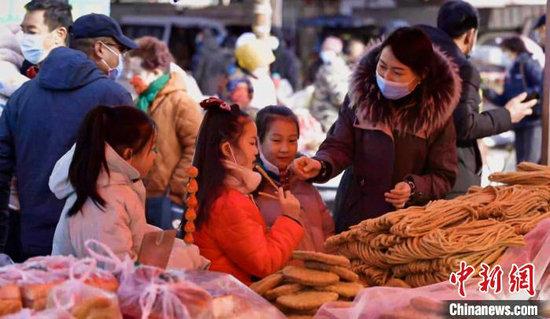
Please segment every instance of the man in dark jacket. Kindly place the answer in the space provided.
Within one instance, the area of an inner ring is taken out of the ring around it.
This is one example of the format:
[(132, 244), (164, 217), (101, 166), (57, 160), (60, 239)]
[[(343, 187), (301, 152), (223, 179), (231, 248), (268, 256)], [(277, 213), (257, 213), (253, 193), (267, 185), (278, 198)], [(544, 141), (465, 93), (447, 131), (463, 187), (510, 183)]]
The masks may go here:
[[(32, 0), (25, 5), (26, 13), (20, 25), (22, 31), (16, 34), (17, 40), (15, 45), (19, 46), (24, 59), (19, 65), (19, 71), (25, 77), (20, 80), (28, 78), (32, 79), (37, 75), (41, 64), (50, 52), (57, 47), (66, 46), (68, 42), (68, 32), (69, 26), (73, 23), (71, 10), (72, 8), (67, 2), (67, 0)], [(14, 179), (10, 201), (10, 208), (8, 212), (0, 212), (0, 251), (10, 255), (15, 260), (19, 260), (18, 255), (20, 250), (15, 239), (19, 237), (19, 218), (20, 218), (18, 197), (15, 188), (16, 180)], [(13, 87), (13, 91), (4, 91), (11, 93), (4, 97), (9, 98), (14, 91), (18, 88)], [(3, 57), (9, 57), (9, 55)]]
[(90, 14), (80, 18), (70, 27), (71, 47), (76, 49), (61, 47), (52, 50), (45, 60), (37, 77), (27, 82), (13, 94), (0, 118), (0, 210), (7, 209), (10, 180), (15, 171), (18, 181), (18, 192), (20, 196), (22, 258), (50, 254), (54, 231), (64, 204), (63, 200), (56, 199), (48, 187), (49, 176), (56, 162), (63, 154), (67, 152), (75, 141), (78, 128), (88, 111), (99, 105), (115, 106), (120, 105), (132, 105), (131, 96), (124, 88), (112, 80), (120, 73), (123, 61), (122, 57), (123, 51), (138, 47), (133, 41), (123, 35), (119, 25), (112, 19), (104, 15)]
[(468, 58), (476, 42), (479, 23), (479, 16), (477, 10), (469, 4), (460, 0), (452, 0), (446, 2), (440, 9), (438, 15), (438, 28), (427, 26), (420, 26), (438, 47), (451, 57), (459, 69), (459, 73), (462, 80), (462, 87), (461, 98), (453, 114), (457, 135), (457, 147), (459, 172), (454, 187), (448, 197), (455, 197), (466, 192), (470, 186), (480, 185), (482, 164), (481, 154), (477, 143), (478, 139), (502, 133), (511, 129), (513, 123), (517, 123), (526, 116), (532, 113), (531, 108), (536, 104), (537, 100), (521, 103), (527, 96), (522, 94), (510, 100), (504, 107), (480, 112), (481, 98), (479, 92), (481, 80), (479, 72)]
[(193, 58), (195, 62), (192, 71), (197, 83), (203, 94), (210, 96), (219, 94), (220, 84), (221, 79), (225, 74), (228, 66), (232, 60), (226, 49), (222, 48), (218, 42), (218, 40), (210, 30), (205, 30), (203, 33), (203, 38), (198, 51)]

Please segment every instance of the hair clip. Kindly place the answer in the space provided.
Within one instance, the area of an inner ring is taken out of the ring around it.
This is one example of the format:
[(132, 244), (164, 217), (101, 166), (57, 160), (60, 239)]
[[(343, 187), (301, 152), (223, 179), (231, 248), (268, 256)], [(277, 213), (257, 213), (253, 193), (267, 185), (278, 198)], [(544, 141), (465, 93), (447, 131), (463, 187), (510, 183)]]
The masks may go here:
[(230, 112), (231, 112), (231, 106), (229, 104), (224, 101), (223, 100), (220, 104), (220, 108), (221, 108)]
[(202, 108), (206, 110), (210, 107), (214, 105), (219, 106), (219, 108), (225, 110), (229, 112), (231, 112), (231, 106), (226, 102), (216, 97), (211, 97), (202, 101), (200, 104)]

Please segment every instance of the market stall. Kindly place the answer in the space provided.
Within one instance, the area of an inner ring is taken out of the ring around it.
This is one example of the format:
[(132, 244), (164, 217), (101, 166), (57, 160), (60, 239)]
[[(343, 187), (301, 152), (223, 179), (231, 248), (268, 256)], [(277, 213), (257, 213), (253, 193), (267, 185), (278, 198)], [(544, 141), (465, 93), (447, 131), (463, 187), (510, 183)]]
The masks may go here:
[[(483, 188), (472, 188), (468, 194), (455, 199), (434, 201), (423, 207), (411, 207), (391, 212), (380, 217), (366, 220), (347, 231), (328, 239), (325, 247), (336, 255), (299, 251), (295, 251), (289, 266), (247, 287), (228, 275), (206, 271), (182, 271), (135, 264), (130, 259), (120, 260), (104, 244), (89, 240), (87, 248), (91, 257), (79, 260), (73, 257), (51, 256), (32, 258), (22, 264), (12, 264), (0, 268), (0, 314), (10, 318), (140, 318), (314, 318), (442, 318), (449, 312), (445, 300), (547, 300), (550, 292), (547, 267), (550, 261), (550, 167), (523, 162), (515, 172), (493, 174), (490, 179), (500, 185)], [(186, 230), (190, 241), (194, 216), (191, 210)], [(543, 312), (548, 306), (542, 303), (539, 308)]]

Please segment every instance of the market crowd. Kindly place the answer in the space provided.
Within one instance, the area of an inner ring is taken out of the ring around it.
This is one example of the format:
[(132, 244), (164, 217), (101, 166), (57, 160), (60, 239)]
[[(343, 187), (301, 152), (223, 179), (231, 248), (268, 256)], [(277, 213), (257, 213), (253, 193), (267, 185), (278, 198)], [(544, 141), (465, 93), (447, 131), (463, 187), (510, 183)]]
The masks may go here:
[[(117, 256), (137, 259), (145, 233), (180, 227), (177, 218), (185, 208), (189, 166), (198, 168), (198, 203), (194, 246), (179, 240), (173, 251), (183, 252), (182, 268), (202, 268), (229, 273), (247, 284), (280, 270), (289, 260), (294, 249), (321, 251), (326, 238), (366, 219), (412, 205), (424, 205), (430, 200), (458, 196), (480, 182), (482, 163), (477, 140), (513, 129), (516, 133), (517, 159), (537, 162), (540, 158), (540, 104), (536, 96), (542, 89), (542, 70), (519, 36), (505, 39), (500, 45), (513, 62), (506, 77), (504, 92), (485, 91), (486, 97), (500, 107), (480, 112), (480, 74), (469, 58), (477, 39), (480, 20), (477, 10), (463, 0), (449, 0), (441, 6), (436, 26), (421, 25), (396, 28), (380, 41), (367, 47), (359, 41), (350, 41), (345, 59), (342, 39), (332, 36), (325, 39), (310, 74), (302, 79), (297, 58), (282, 39), (259, 39), (253, 34), (245, 34), (236, 39), (231, 55), (220, 48), (220, 40), (205, 31), (191, 73), (179, 68), (166, 44), (152, 37), (129, 39), (115, 20), (102, 14), (86, 14), (73, 22), (70, 5), (60, 0), (31, 0), (25, 7), (27, 12), (19, 27), (3, 27), (0, 41), (0, 93), (3, 110), (0, 119), (0, 250), (18, 262), (34, 256), (53, 254), (86, 256), (85, 240), (96, 239), (110, 247)], [(323, 183), (343, 173), (332, 213), (312, 183)], [(290, 97), (305, 84), (314, 87), (305, 113)], [(311, 130), (324, 134), (320, 144), (300, 141), (311, 137)], [(315, 152), (305, 152), (313, 143)]]

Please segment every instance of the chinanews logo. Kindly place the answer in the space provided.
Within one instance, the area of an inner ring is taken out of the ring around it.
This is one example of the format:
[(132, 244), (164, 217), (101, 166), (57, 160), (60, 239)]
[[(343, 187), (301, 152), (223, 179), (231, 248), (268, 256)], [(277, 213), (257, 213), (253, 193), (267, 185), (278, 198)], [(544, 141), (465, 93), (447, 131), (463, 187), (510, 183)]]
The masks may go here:
[[(535, 272), (535, 268), (532, 263), (528, 263), (521, 266), (521, 267), (513, 263), (508, 274), (508, 289), (509, 293), (518, 293), (525, 290), (531, 297), (535, 295), (535, 288), (534, 284)], [(504, 272), (501, 265), (496, 265), (492, 268), (483, 262), (480, 266), (478, 288), (481, 293), (489, 293), (491, 289), (496, 295), (503, 291), (503, 282)], [(450, 274), (449, 281), (452, 285), (457, 286), (459, 294), (462, 298), (466, 298), (466, 282), (475, 274), (476, 270), (473, 266), (467, 264), (466, 262), (462, 261), (459, 270)]]

